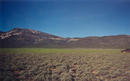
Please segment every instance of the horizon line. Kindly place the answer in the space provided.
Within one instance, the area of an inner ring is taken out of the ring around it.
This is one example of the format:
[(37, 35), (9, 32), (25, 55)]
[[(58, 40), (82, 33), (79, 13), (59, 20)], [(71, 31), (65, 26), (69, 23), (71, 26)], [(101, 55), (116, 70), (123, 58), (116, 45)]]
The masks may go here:
[(106, 35), (91, 35), (87, 36), (86, 34), (86, 36), (76, 37), (65, 37), (57, 35), (51, 33), (45, 32), (38, 30), (30, 28), (23, 28), (19, 27), (15, 27), (6, 31), (0, 30), (0, 32), (1, 32), (5, 33), (15, 29), (26, 29), (35, 31), (39, 31), (39, 32), (48, 34), (53, 35), (64, 38), (81, 38), (94, 37), (100, 37), (113, 36), (129, 36), (129, 34), (118, 34)]

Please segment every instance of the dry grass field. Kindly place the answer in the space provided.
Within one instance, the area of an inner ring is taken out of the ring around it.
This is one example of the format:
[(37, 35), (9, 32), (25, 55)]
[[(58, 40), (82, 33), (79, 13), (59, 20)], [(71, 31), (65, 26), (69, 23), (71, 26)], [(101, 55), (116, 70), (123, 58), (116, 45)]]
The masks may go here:
[(120, 49), (80, 49), (82, 48), (74, 49), (61, 49), (55, 48), (57, 49), (45, 48), (47, 49), (41, 48), (3, 48), (5, 49), (0, 49), (0, 81), (130, 81), (130, 55), (129, 53), (125, 53), (125, 54), (120, 53)]

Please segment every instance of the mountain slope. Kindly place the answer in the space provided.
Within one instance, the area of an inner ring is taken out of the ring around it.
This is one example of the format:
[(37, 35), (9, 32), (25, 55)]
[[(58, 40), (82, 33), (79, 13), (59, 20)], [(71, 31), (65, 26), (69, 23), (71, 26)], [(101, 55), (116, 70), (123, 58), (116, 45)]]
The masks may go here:
[(53, 35), (52, 35), (45, 33), (29, 29), (14, 28), (13, 30), (6, 32), (0, 35), (0, 39), (2, 44), (1, 43), (1, 47), (41, 47), (41, 45), (43, 45), (42, 47), (49, 47), (51, 44), (53, 47), (52, 43), (55, 44), (57, 44), (55, 43), (59, 40), (62, 40), (63, 38)]
[(111, 36), (97, 37), (93, 37), (81, 38), (79, 41), (71, 43), (72, 45), (70, 46), (81, 47), (96, 48), (129, 48), (130, 46), (130, 36), (128, 35), (118, 35), (116, 36)]
[(27, 29), (15, 28), (7, 32), (0, 32), (0, 46), (1, 48), (6, 47), (59, 47), (57, 48), (63, 47), (67, 47), (65, 48), (69, 47), (76, 48), (78, 47), (83, 48), (129, 48), (130, 46), (130, 35), (123, 35), (111, 36), (97, 37), (93, 37), (77, 38), (65, 38), (57, 36), (42, 32), (33, 30), (31, 29)]

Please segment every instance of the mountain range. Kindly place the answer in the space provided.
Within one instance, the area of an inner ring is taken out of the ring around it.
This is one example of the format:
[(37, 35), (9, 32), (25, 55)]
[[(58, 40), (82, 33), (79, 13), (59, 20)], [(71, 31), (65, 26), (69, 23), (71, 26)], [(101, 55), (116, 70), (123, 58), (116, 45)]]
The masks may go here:
[(7, 32), (4, 32), (0, 31), (0, 48), (22, 48), (26, 47), (29, 48), (33, 47), (46, 48), (130, 48), (130, 35), (122, 35), (106, 36), (99, 37), (95, 36), (94, 38), (94, 36), (78, 38), (66, 38), (58, 36), (52, 35), (47, 33), (34, 30), (30, 29), (15, 28)]

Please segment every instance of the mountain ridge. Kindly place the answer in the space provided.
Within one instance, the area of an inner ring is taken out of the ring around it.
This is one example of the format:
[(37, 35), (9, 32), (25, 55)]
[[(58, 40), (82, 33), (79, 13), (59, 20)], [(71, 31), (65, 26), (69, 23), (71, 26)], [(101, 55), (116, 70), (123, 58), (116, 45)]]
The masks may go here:
[(13, 29), (7, 32), (2, 32), (1, 30), (0, 35), (0, 48), (17, 47), (45, 47), (45, 48), (47, 47), (52, 48), (50, 47), (55, 48), (55, 47), (58, 48), (62, 48), (60, 47), (67, 48), (97, 48), (129, 48), (130, 46), (130, 35), (118, 35), (104, 36), (98, 37), (100, 36), (93, 36), (78, 38), (80, 37), (70, 38), (66, 38), (50, 34), (43, 32), (38, 31), (30, 29), (16, 28)]
[[(102, 37), (115, 36), (130, 36), (130, 35), (126, 34), (119, 34), (115, 35), (110, 35), (98, 36), (91, 36), (79, 37), (61, 37), (64, 38), (82, 38), (95, 37)], [(0, 29), (0, 33), (6, 33), (13, 30), (30, 30), (39, 32), (49, 34), (49, 33), (44, 32), (37, 30), (33, 29), (23, 28), (16, 27), (12, 29), (5, 32), (1, 30)], [(62, 36), (54, 35), (60, 37)], [(52, 35), (51, 33), (50, 35)]]

